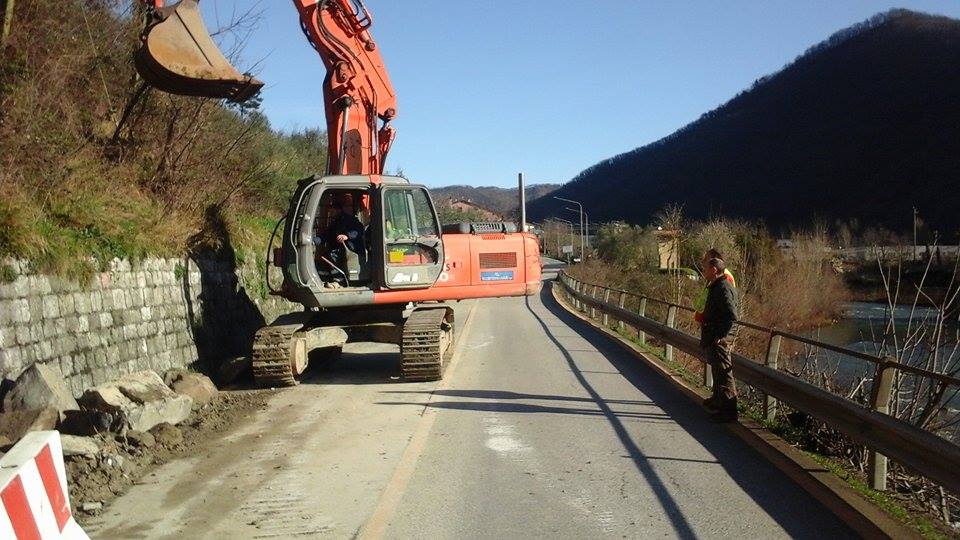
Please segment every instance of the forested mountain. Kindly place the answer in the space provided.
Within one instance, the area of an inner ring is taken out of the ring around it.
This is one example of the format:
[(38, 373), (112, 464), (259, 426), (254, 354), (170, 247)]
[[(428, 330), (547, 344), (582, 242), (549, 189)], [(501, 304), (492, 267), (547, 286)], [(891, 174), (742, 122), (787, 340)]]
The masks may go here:
[[(514, 214), (519, 206), (518, 199), (518, 188), (505, 188), (489, 186), (476, 187), (465, 185), (454, 185), (435, 188), (431, 188), (431, 195), (438, 204), (442, 204), (443, 201), (464, 199), (501, 215), (510, 216)], [(537, 184), (526, 186), (526, 194), (528, 203), (550, 193), (559, 188), (560, 184)]]
[[(931, 228), (954, 232), (960, 224), (960, 21), (895, 9), (837, 33), (813, 47), (777, 73), (757, 80), (752, 87), (668, 137), (591, 166), (555, 193), (582, 202), (594, 221), (619, 219), (646, 224), (665, 204), (681, 204), (689, 218), (703, 218), (712, 215), (760, 219), (777, 228), (808, 225), (815, 220), (857, 219), (902, 230), (910, 226), (913, 206), (917, 207)], [(560, 203), (547, 197), (531, 204), (528, 211), (533, 219), (558, 214)]]

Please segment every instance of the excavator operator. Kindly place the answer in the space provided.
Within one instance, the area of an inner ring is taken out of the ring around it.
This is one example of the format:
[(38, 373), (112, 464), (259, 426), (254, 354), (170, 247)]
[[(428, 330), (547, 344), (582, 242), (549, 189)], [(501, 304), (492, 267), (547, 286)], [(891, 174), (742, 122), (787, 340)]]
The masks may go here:
[(359, 256), (361, 267), (366, 261), (366, 249), (364, 235), (364, 226), (356, 216), (347, 209), (352, 207), (347, 199), (335, 199), (330, 208), (329, 224), (323, 235), (323, 242), (327, 252), (333, 254), (338, 259), (342, 259), (337, 263), (342, 263), (348, 254), (342, 252), (341, 248), (348, 249)]

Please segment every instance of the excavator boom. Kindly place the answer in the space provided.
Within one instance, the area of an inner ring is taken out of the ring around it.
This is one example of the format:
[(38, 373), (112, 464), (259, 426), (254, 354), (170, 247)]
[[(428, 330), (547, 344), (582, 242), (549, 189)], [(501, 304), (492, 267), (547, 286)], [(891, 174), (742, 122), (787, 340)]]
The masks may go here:
[[(325, 107), (328, 137), (328, 174), (378, 175), (383, 174), (385, 159), (394, 138), (394, 130), (388, 124), (396, 116), (396, 97), (379, 51), (368, 30), (372, 24), (372, 18), (361, 0), (292, 0), (299, 13), (303, 32), (320, 56), (327, 71), (322, 92)], [(241, 102), (255, 95), (264, 86), (261, 81), (239, 72), (225, 57), (213, 41), (202, 20), (197, 0), (184, 0), (164, 8), (163, 0), (143, 0), (147, 5), (151, 18), (142, 35), (142, 44), (136, 55), (136, 66), (142, 77), (160, 90), (174, 94), (224, 99)]]

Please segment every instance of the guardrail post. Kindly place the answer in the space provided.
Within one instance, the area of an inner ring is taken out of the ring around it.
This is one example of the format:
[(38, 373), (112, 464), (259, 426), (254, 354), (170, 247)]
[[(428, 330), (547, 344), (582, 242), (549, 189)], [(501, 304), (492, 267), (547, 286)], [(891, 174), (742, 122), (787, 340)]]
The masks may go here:
[[(592, 290), (590, 297), (595, 300), (597, 291), (597, 286), (595, 285)], [(597, 318), (596, 317), (596, 309), (593, 307), (590, 308), (590, 313), (591, 319)]]
[[(776, 370), (778, 367), (779, 354), (782, 340), (782, 336), (778, 334), (771, 334), (768, 344), (767, 353), (765, 361), (765, 365), (770, 368)], [(769, 422), (774, 422), (777, 413), (778, 401), (774, 397), (764, 393), (763, 410), (764, 418)]]
[[(606, 328), (609, 324), (609, 315), (605, 310), (603, 313), (603, 324)], [(605, 289), (604, 300), (604, 304), (609, 303), (610, 293), (611, 295), (611, 289)]]
[[(626, 296), (626, 292), (620, 292), (618, 307), (622, 310), (625, 306)], [(625, 324), (623, 320), (619, 320), (618, 325), (619, 330), (622, 331), (625, 329)]]
[(574, 292), (573, 299), (573, 304), (575, 308), (579, 311), (581, 308), (581, 303), (578, 297), (576, 296), (580, 294), (580, 283), (577, 281), (573, 281), (572, 291)]
[[(645, 313), (647, 300), (646, 297), (641, 297), (639, 302), (637, 314), (641, 317), (645, 317)], [(638, 340), (641, 345), (646, 345), (646, 333), (642, 330), (638, 328)]]
[[(666, 326), (674, 329), (676, 320), (677, 308), (675, 305), (671, 304), (668, 308), (666, 319)], [(672, 345), (666, 343), (665, 348), (665, 358), (667, 362), (672, 362), (674, 358), (674, 349)]]
[[(895, 367), (891, 366), (888, 361), (878, 365), (876, 374), (873, 382), (871, 406), (874, 410), (883, 414), (889, 414), (889, 405), (895, 371)], [(868, 475), (871, 487), (879, 491), (885, 491), (887, 480), (887, 457), (871, 450), (868, 455)]]

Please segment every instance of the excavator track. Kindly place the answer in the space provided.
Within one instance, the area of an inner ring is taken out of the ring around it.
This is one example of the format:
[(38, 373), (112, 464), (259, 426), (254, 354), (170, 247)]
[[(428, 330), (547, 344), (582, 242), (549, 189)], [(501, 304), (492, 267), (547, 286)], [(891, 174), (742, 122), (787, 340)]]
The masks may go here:
[(295, 324), (287, 325), (268, 326), (260, 329), (255, 335), (253, 347), (252, 369), (257, 385), (263, 387), (283, 387), (294, 386), (298, 384), (297, 378), (305, 366), (306, 356), (305, 340), (297, 337), (296, 332), (303, 326)]
[(403, 326), (401, 346), (401, 375), (405, 381), (433, 381), (442, 379), (443, 373), (453, 354), (453, 314), (448, 308), (419, 309), (412, 313)]

